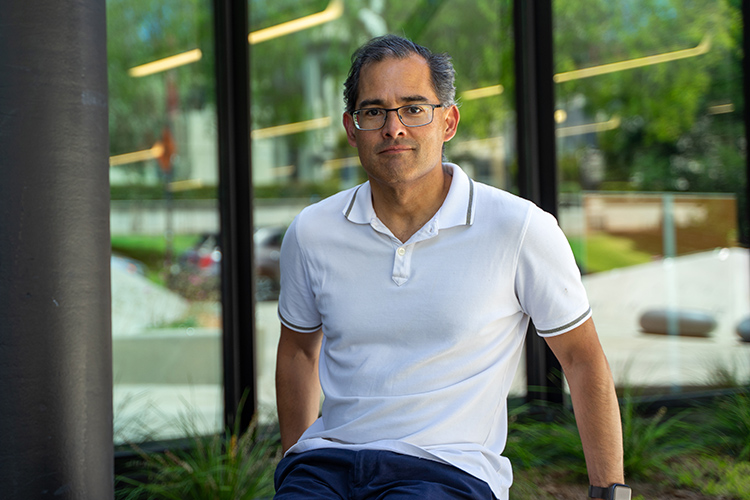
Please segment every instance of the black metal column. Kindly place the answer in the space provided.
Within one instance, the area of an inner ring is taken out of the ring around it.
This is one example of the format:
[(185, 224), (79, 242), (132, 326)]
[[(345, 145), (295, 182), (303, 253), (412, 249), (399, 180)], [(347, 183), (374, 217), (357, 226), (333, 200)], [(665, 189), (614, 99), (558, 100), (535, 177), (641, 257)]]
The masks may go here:
[[(516, 93), (518, 137), (519, 187), (521, 195), (555, 216), (557, 209), (557, 175), (555, 145), (552, 16), (552, 0), (514, 0), (515, 57), (516, 71)], [(563, 400), (561, 370), (559, 363), (550, 350), (531, 325), (527, 333), (526, 350), (527, 380), (527, 400), (560, 404)]]
[(39, 2), (4, 0), (0, 23), (0, 498), (12, 500), (59, 499), (113, 499), (113, 467), (109, 207), (108, 156), (109, 152), (105, 1)]
[[(743, 93), (744, 101), (743, 105), (746, 145), (750, 144), (750, 37), (750, 2), (742, 1), (743, 53), (742, 61), (743, 81)], [(750, 226), (750, 155), (747, 151), (747, 146), (746, 146), (745, 199), (744, 205), (745, 213), (740, 215), (745, 218), (745, 227)], [(750, 234), (741, 234), (740, 239), (745, 245), (749, 244)]]
[(246, 427), (257, 409), (254, 334), (255, 330), (254, 315), (252, 184), (250, 162), (250, 102), (248, 25), (248, 2), (244, 0), (214, 0), (215, 24), (218, 127), (219, 146), (221, 243), (222, 253), (222, 297), (224, 340), (224, 367), (225, 413), (227, 425), (234, 425), (242, 395), (248, 395), (241, 417), (242, 428)]

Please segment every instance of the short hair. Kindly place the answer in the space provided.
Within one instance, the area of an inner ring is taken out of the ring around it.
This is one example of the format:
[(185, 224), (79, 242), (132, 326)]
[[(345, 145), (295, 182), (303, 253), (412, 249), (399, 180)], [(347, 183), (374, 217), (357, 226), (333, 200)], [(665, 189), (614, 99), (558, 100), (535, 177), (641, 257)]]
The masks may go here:
[(352, 113), (355, 109), (358, 97), (360, 74), (363, 67), (372, 62), (379, 62), (389, 58), (404, 59), (413, 54), (421, 56), (429, 65), (433, 88), (442, 106), (450, 106), (455, 104), (455, 72), (450, 56), (446, 53), (434, 54), (430, 50), (407, 39), (390, 34), (374, 38), (359, 48), (352, 56), (352, 64), (347, 78), (344, 84), (344, 101), (347, 113)]

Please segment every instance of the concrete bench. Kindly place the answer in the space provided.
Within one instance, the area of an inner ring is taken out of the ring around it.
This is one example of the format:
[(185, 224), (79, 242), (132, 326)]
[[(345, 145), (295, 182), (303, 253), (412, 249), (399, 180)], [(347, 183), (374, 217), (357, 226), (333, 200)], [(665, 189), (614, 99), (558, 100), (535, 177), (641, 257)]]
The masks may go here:
[(692, 337), (709, 337), (711, 332), (717, 327), (717, 321), (711, 314), (699, 311), (678, 309), (665, 309), (653, 309), (645, 311), (640, 317), (639, 322), (643, 332), (654, 334), (687, 336)]

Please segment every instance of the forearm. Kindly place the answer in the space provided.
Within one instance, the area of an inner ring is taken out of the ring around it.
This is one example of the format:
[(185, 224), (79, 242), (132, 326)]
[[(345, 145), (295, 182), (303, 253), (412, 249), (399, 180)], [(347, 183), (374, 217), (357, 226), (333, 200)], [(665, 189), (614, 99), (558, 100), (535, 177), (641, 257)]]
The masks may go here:
[(279, 346), (276, 370), (276, 396), (282, 447), (284, 452), (295, 444), (304, 431), (317, 419), (319, 411), (321, 390), (318, 374), (318, 358), (317, 351), (313, 350), (308, 352), (285, 340), (283, 334)]
[(546, 338), (548, 343), (562, 365), (569, 386), (578, 428), (585, 456), (590, 481), (592, 485), (604, 487), (614, 483), (623, 483), (623, 459), (622, 428), (618, 403), (609, 365), (599, 342), (593, 321), (589, 319), (585, 323), (571, 331), (555, 337)]
[(566, 375), (569, 384), (578, 428), (585, 456), (590, 483), (597, 486), (607, 486), (613, 483), (623, 483), (623, 459), (622, 428), (619, 407), (610, 371), (604, 357), (598, 360), (592, 360), (590, 364), (586, 364), (569, 369)]

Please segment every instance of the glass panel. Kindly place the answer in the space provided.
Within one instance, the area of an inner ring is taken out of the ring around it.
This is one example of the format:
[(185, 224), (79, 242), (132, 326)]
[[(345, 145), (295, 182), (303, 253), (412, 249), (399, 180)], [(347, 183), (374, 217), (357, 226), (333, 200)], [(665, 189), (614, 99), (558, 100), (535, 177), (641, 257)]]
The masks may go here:
[(179, 437), (189, 432), (211, 432), (221, 429), (223, 418), (221, 374), (221, 309), (219, 291), (219, 267), (222, 259), (216, 241), (219, 225), (217, 194), (218, 177), (211, 2), (206, 0), (107, 0), (110, 99), (112, 279), (113, 346), (115, 443)]
[[(279, 323), (276, 315), (278, 287), (278, 243), (271, 236), (280, 235), (304, 206), (366, 180), (355, 150), (348, 145), (341, 120), (344, 109), (342, 94), (353, 51), (371, 37), (388, 33), (403, 34), (434, 51), (451, 53), (457, 74), (456, 86), (461, 105), (461, 121), (458, 134), (446, 147), (446, 155), (477, 180), (512, 190), (515, 168), (512, 23), (510, 0), (462, 0), (404, 3), (393, 0), (295, 0), (277, 1), (251, 0), (250, 4), (251, 32), (252, 154), (255, 197), (256, 250), (260, 257), (256, 271), (257, 299), (258, 390), (260, 406), (275, 415), (274, 372)], [(521, 367), (513, 390), (514, 394), (525, 394), (525, 376)]]
[(746, 186), (741, 59), (742, 36), (740, 2), (722, 1), (650, 0), (604, 1), (557, 0), (554, 4), (558, 158), (560, 189), (560, 221), (571, 241), (580, 264), (602, 341), (619, 386), (637, 386), (658, 394), (731, 385), (746, 381), (750, 373), (749, 345), (738, 337), (737, 327), (750, 311), (747, 246), (750, 236), (746, 217)]

